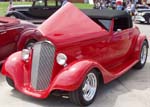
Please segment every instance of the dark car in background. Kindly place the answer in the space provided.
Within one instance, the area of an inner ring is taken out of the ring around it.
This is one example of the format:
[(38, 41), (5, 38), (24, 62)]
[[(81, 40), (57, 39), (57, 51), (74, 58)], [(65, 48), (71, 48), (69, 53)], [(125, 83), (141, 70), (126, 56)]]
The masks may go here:
[(62, 3), (61, 0), (49, 0), (51, 1), (45, 0), (33, 0), (33, 1), (32, 5), (11, 5), (14, 3), (10, 3), (11, 7), (10, 5), (9, 8), (6, 14), (7, 17), (13, 17), (18, 18), (23, 20), (27, 20), (34, 23), (41, 23), (50, 16), (57, 10), (60, 8)]

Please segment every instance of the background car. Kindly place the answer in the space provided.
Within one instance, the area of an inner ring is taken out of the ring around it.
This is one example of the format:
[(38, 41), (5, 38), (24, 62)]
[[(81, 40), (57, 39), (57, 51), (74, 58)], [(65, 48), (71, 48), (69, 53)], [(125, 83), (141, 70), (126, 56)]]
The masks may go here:
[(136, 21), (143, 23), (147, 23), (150, 24), (150, 9), (138, 9), (136, 13), (135, 20)]
[(94, 100), (98, 91), (102, 84), (106, 84), (119, 77), (133, 67), (137, 69), (143, 68), (146, 62), (148, 50), (148, 41), (145, 35), (141, 34), (137, 27), (133, 27), (132, 22), (131, 16), (124, 11), (111, 10), (107, 9), (99, 10), (98, 9), (80, 10), (70, 3), (68, 3), (63, 6), (55, 13), (37, 28), (36, 31), (31, 34), (39, 38), (36, 43), (32, 47), (28, 49), (24, 49), (11, 55), (4, 64), (2, 68), (2, 74), (6, 76), (7, 81), (10, 86), (14, 87), (21, 92), (27, 95), (34, 97), (43, 99), (47, 98), (51, 94), (58, 94), (65, 97), (70, 99), (73, 103), (86, 106), (92, 103)]
[(150, 24), (150, 7), (148, 6), (142, 5), (138, 5), (140, 6), (137, 6), (136, 12), (135, 21), (141, 22), (142, 23), (146, 23)]
[[(26, 40), (28, 39), (24, 39), (23, 34), (28, 30), (28, 32), (31, 30), (36, 28), (36, 26), (30, 23), (22, 21), (12, 18), (4, 17), (0, 17), (0, 64), (4, 62), (4, 61), (8, 56), (14, 52), (17, 52), (15, 51), (23, 49), (23, 45), (25, 46), (24, 42), (25, 43), (27, 42)], [(22, 40), (23, 38), (22, 42), (24, 43), (19, 42), (21, 41), (21, 38)]]
[(53, 0), (53, 3), (49, 2), (47, 1), (49, 0), (33, 0), (33, 4), (31, 5), (14, 5), (10, 6), (10, 7), (7, 13), (6, 14), (7, 17), (13, 17), (18, 18), (23, 20), (27, 20), (32, 22), (35, 23), (41, 23), (51, 15), (57, 10), (61, 7), (61, 2), (62, 4), (61, 0)]

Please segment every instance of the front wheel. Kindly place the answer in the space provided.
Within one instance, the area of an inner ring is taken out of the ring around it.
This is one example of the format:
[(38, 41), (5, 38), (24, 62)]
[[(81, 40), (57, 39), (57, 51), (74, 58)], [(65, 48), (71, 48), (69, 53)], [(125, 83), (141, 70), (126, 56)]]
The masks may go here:
[(86, 106), (90, 104), (94, 101), (98, 88), (99, 84), (99, 75), (97, 71), (93, 70), (87, 74), (81, 86), (76, 90), (70, 93), (70, 98), (71, 102), (72, 102), (78, 105)]
[(147, 41), (144, 41), (141, 49), (140, 55), (140, 59), (138, 63), (134, 66), (134, 68), (139, 69), (143, 68), (146, 62), (148, 53), (148, 45)]

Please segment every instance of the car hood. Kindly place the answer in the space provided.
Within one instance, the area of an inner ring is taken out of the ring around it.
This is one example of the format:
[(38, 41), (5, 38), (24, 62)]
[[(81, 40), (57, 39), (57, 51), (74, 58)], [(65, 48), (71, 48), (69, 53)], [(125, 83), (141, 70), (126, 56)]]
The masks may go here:
[(51, 40), (51, 41), (56, 43), (59, 44), (71, 43), (72, 42), (84, 40), (88, 38), (92, 38), (96, 35), (108, 32), (102, 28), (102, 27), (98, 25), (82, 12), (72, 4), (71, 3), (67, 3), (63, 6), (56, 12), (44, 22), (38, 27), (38, 29), (42, 34), (44, 36)]

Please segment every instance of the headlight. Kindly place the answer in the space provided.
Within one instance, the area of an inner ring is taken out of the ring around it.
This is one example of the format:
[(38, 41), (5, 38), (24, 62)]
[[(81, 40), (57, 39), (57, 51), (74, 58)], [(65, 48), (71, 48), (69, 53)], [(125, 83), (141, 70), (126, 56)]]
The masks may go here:
[(140, 12), (142, 13), (138, 13), (138, 15), (142, 16), (146, 13), (144, 12)]
[(56, 58), (58, 64), (61, 65), (66, 65), (67, 57), (65, 54), (61, 53), (59, 53)]
[(22, 55), (22, 60), (27, 61), (29, 58), (30, 54), (30, 50), (28, 49), (23, 49), (22, 52), (21, 57)]

